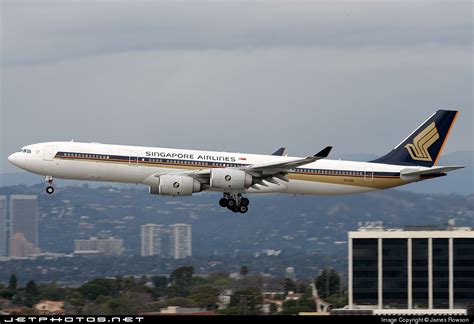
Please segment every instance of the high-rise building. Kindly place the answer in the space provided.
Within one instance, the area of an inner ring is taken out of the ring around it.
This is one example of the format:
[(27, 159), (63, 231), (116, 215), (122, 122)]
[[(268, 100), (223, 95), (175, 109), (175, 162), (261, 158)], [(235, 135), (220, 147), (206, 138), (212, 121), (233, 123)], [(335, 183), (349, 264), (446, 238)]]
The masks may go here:
[(375, 228), (364, 228), (354, 232), (349, 232), (349, 258), (348, 287), (349, 309), (373, 309), (375, 313), (387, 313), (392, 309), (396, 311), (404, 309), (408, 312), (432, 312), (442, 310), (453, 313), (457, 310), (465, 309), (474, 299), (474, 232), (468, 228), (459, 228), (451, 227), (446, 230), (419, 229), (395, 230), (386, 230), (381, 227)]
[(192, 244), (191, 225), (187, 224), (175, 224), (169, 226), (170, 230), (170, 256), (176, 259), (180, 259), (192, 256)]
[(23, 233), (16, 233), (10, 238), (9, 247), (9, 257), (25, 257), (36, 254), (40, 253), (40, 250), (36, 247), (30, 242), (26, 239)]
[(163, 225), (155, 224), (147, 224), (141, 226), (141, 256), (151, 256), (155, 255), (160, 256), (162, 255), (162, 247), (163, 235), (164, 231), (163, 229)]
[(10, 226), (9, 237), (13, 238), (16, 233), (23, 233), (25, 239), (35, 247), (38, 247), (38, 220), (37, 195), (10, 195)]
[(0, 197), (0, 257), (4, 257), (8, 255), (7, 250), (8, 235), (7, 226), (7, 197), (2, 195)]
[(123, 244), (123, 239), (117, 239), (113, 237), (106, 239), (100, 239), (96, 237), (92, 237), (87, 240), (74, 240), (75, 246), (74, 253), (81, 254), (81, 253), (92, 252), (99, 253), (105, 255), (122, 255), (124, 251)]

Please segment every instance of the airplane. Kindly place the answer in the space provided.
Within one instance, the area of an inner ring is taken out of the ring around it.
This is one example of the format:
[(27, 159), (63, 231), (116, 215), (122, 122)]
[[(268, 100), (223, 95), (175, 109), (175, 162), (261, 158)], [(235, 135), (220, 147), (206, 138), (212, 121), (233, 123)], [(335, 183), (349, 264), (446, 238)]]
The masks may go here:
[(54, 191), (53, 178), (145, 184), (152, 195), (187, 196), (204, 191), (213, 191), (222, 192), (223, 196), (219, 201), (219, 205), (236, 213), (247, 213), (250, 201), (242, 194), (265, 193), (280, 193), (300, 195), (341, 195), (361, 193), (395, 187), (419, 181), (445, 176), (448, 172), (462, 168), (464, 166), (438, 166), (438, 160), (458, 113), (452, 110), (438, 110), (397, 146), (386, 155), (368, 162), (333, 160), (326, 159), (333, 147), (329, 146), (312, 156), (304, 157), (289, 157), (286, 148), (282, 147), (271, 155), (266, 155), (130, 146), (95, 143), (65, 142), (50, 142), (28, 145), (7, 157), (12, 164), (27, 171), (45, 176), (45, 180), (48, 184), (46, 192), (51, 195)]

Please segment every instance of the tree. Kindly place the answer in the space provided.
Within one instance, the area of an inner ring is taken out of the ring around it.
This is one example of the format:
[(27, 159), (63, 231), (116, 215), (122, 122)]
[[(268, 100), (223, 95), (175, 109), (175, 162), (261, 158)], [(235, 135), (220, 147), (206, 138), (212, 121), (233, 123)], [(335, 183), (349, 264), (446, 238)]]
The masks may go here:
[(170, 278), (170, 282), (179, 286), (183, 286), (187, 287), (191, 286), (194, 272), (194, 268), (191, 266), (184, 266), (176, 269), (171, 273)]
[(209, 285), (203, 285), (197, 286), (192, 288), (190, 296), (188, 298), (196, 303), (199, 307), (207, 309), (215, 309), (217, 304), (218, 300), (219, 291), (215, 288)]
[(153, 276), (152, 279), (153, 285), (154, 283), (155, 288), (157, 288), (161, 290), (163, 290), (167, 287), (168, 283), (168, 280), (166, 276)]
[(11, 274), (10, 278), (9, 279), (9, 284), (8, 288), (11, 290), (16, 290), (17, 288), (17, 278), (15, 274)]
[(248, 274), (249, 270), (247, 266), (243, 265), (242, 267), (241, 265), (240, 271), (240, 275), (244, 277)]
[(167, 293), (169, 298), (178, 297), (186, 297), (189, 295), (191, 287), (193, 283), (193, 278), (194, 268), (191, 266), (184, 266), (174, 270), (171, 274), (169, 279), (172, 285), (167, 289)]
[(100, 296), (107, 296), (111, 293), (110, 292), (107, 288), (101, 285), (89, 282), (80, 287), (78, 290), (83, 296), (90, 300), (95, 300)]
[(25, 289), (25, 293), (28, 294), (35, 296), (37, 296), (39, 293), (38, 288), (35, 282), (36, 281), (30, 280), (26, 285)]
[(277, 304), (273, 303), (270, 304), (269, 314), (272, 315), (277, 313), (278, 312), (278, 308)]
[(315, 285), (318, 291), (319, 296), (323, 299), (335, 294), (338, 295), (341, 289), (341, 279), (339, 274), (333, 269), (325, 269), (315, 278)]
[(15, 291), (14, 290), (6, 289), (1, 289), (0, 292), (0, 298), (13, 299), (11, 298), (15, 295)]
[(157, 298), (163, 296), (165, 292), (168, 285), (168, 280), (166, 276), (153, 276), (151, 279), (154, 285), (154, 288), (152, 289), (152, 293), (155, 298)]
[(281, 314), (284, 315), (296, 315), (301, 312), (313, 312), (316, 310), (314, 301), (311, 299), (303, 299), (299, 300), (290, 300), (283, 303), (283, 307)]
[(243, 289), (237, 291), (231, 296), (230, 307), (240, 307), (240, 315), (254, 315), (258, 314), (257, 306), (262, 304), (263, 300), (262, 294), (260, 288), (251, 287)]
[(285, 278), (282, 282), (281, 284), (286, 296), (290, 291), (296, 292), (297, 288), (297, 286), (295, 282), (291, 279), (289, 278)]

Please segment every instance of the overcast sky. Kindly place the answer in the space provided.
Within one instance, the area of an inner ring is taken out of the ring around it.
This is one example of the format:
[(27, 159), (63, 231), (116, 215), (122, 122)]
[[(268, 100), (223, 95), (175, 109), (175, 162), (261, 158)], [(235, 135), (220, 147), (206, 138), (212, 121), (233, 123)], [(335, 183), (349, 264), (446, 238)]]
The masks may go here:
[(439, 2), (421, 1), (387, 2), (215, 1), (176, 1), (168, 2), (136, 1), (1, 1), (1, 6), (2, 34), (0, 172), (11, 172), (19, 170), (8, 165), (7, 156), (24, 145), (43, 141), (68, 140), (151, 146), (268, 153), (283, 145), (288, 146), (291, 156), (313, 154), (327, 145), (334, 145), (333, 154), (358, 153), (385, 154), (437, 109), (459, 109), (461, 113), (445, 151), (473, 150), (473, 79), (472, 44), (473, 31), (472, 2)]

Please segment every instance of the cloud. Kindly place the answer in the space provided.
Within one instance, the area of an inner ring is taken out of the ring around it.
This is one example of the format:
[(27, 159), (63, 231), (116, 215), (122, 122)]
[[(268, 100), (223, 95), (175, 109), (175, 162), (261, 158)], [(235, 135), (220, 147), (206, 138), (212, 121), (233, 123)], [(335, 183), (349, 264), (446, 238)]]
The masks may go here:
[(311, 47), (334, 48), (385, 47), (394, 48), (406, 46), (435, 45), (469, 47), (472, 37), (470, 7), (465, 3), (354, 3), (346, 2), (332, 3), (324, 2), (306, 3), (286, 1), (266, 2), (208, 2), (204, 1), (150, 2), (66, 2), (48, 2), (41, 4), (20, 1), (6, 2), (2, 16), (4, 23), (4, 61), (6, 65), (40, 63), (83, 56), (118, 52), (160, 50), (197, 50), (218, 49), (227, 50), (276, 47)]

